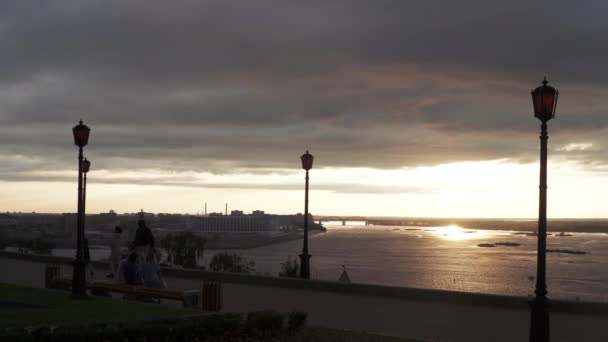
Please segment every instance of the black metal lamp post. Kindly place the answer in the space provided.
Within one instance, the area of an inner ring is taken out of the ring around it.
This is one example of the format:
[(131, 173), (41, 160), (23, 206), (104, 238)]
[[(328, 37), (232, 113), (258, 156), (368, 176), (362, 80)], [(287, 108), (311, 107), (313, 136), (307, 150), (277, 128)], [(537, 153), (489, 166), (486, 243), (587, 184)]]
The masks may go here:
[(535, 115), (541, 122), (541, 131), (540, 140), (541, 144), (540, 159), (539, 213), (538, 228), (537, 269), (535, 297), (531, 302), (531, 315), (530, 342), (548, 342), (550, 333), (547, 292), (546, 279), (546, 227), (547, 219), (546, 215), (547, 199), (547, 151), (548, 135), (547, 122), (553, 118), (555, 114), (558, 96), (558, 91), (554, 88), (549, 86), (546, 78), (542, 81), (542, 85), (531, 91)]
[(73, 127), (74, 144), (79, 147), (78, 162), (78, 202), (77, 225), (77, 242), (76, 257), (73, 263), (72, 297), (76, 299), (82, 299), (87, 297), (86, 292), (85, 266), (84, 253), (84, 221), (83, 174), (83, 147), (87, 145), (90, 132), (90, 128), (82, 123), (81, 119), (79, 124)]
[(91, 163), (86, 157), (83, 161), (82, 169), (83, 175), (83, 179), (82, 210), (83, 220), (82, 218), (83, 232), (86, 227), (86, 204), (87, 182), (87, 175), (90, 169)]
[(309, 171), (312, 167), (314, 158), (307, 150), (306, 153), (301, 156), (302, 166), (305, 171), (306, 169), (305, 186), (305, 201), (304, 224), (304, 234), (303, 247), (302, 254), (300, 254), (300, 277), (306, 279), (310, 279), (310, 260), (311, 256), (308, 252), (308, 205), (309, 175)]

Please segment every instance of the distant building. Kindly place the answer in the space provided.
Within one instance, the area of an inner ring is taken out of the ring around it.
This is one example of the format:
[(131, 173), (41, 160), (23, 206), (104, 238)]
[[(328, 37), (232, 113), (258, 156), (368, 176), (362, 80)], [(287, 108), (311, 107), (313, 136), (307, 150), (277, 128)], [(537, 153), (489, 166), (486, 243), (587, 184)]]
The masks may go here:
[(102, 216), (113, 217), (117, 217), (117, 213), (113, 210), (109, 210), (109, 212), (107, 213), (101, 213), (98, 215)]
[(211, 215), (204, 217), (193, 217), (192, 220), (194, 224), (198, 224), (201, 232), (266, 232), (279, 230), (279, 226), (274, 223), (274, 218), (270, 215), (260, 216), (246, 215), (242, 214), (220, 215)]
[[(188, 228), (194, 230), (199, 230), (203, 232), (233, 233), (246, 232), (264, 233), (266, 232), (289, 231), (300, 230), (303, 226), (303, 215), (275, 215), (267, 214), (263, 211), (257, 209), (248, 215), (239, 210), (233, 210), (230, 215), (223, 215), (220, 213), (212, 213), (207, 216), (192, 216), (188, 222)], [(311, 229), (319, 229), (323, 227), (313, 222), (313, 216), (309, 213), (309, 225)]]

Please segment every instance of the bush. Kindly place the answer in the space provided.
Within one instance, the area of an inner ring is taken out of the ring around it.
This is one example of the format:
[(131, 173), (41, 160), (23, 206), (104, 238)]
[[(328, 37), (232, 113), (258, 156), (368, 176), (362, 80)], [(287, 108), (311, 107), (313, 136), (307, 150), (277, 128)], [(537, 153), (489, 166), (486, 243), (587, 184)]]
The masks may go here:
[(221, 315), (209, 315), (202, 326), (202, 328), (211, 336), (222, 336), (224, 333), (229, 332), (233, 334), (237, 334), (242, 331), (243, 319), (242, 315), (238, 314), (225, 314)]
[(0, 341), (5, 342), (21, 341), (26, 342), (69, 342), (73, 341), (100, 342), (136, 342), (145, 341), (149, 342), (194, 341), (246, 341), (285, 336), (288, 333), (293, 334), (301, 329), (306, 319), (306, 313), (291, 313), (288, 317), (290, 331), (286, 331), (284, 326), (285, 316), (279, 313), (268, 310), (249, 313), (245, 322), (241, 314), (220, 314), (170, 320), (141, 322), (128, 322), (87, 324), (72, 326), (61, 326), (52, 328), (45, 326), (23, 329), (0, 329)]
[(307, 313), (305, 312), (291, 312), (288, 314), (287, 321), (288, 319), (287, 328), (288, 332), (290, 335), (294, 335), (301, 331), (305, 326), (306, 324), (307, 317)]
[(286, 277), (297, 278), (300, 276), (298, 275), (299, 265), (297, 259), (298, 258), (293, 258), (289, 255), (286, 261), (280, 265), (282, 270), (279, 274), (280, 277)]
[(165, 248), (168, 255), (167, 257), (168, 261), (176, 265), (180, 265), (186, 268), (196, 268), (197, 264), (197, 259), (203, 255), (205, 246), (207, 241), (206, 238), (196, 235), (191, 232), (184, 232), (186, 233), (168, 234), (160, 240), (161, 247)]
[(255, 271), (255, 264), (253, 261), (249, 261), (241, 255), (236, 253), (221, 252), (213, 256), (210, 262), (209, 267), (212, 271), (222, 272), (245, 273), (250, 273)]
[(258, 337), (271, 337), (280, 335), (283, 330), (284, 320), (284, 316), (272, 310), (267, 310), (263, 311), (253, 312), (247, 314), (247, 321), (246, 323), (247, 331), (251, 336)]

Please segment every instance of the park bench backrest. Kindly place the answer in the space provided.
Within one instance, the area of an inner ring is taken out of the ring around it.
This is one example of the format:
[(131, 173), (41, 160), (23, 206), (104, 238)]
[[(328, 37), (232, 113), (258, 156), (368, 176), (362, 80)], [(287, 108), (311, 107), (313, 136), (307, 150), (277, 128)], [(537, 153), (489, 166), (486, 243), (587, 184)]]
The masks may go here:
[[(130, 295), (159, 299), (163, 299), (181, 301), (185, 307), (194, 305), (202, 306), (202, 310), (216, 312), (221, 311), (222, 305), (222, 289), (221, 282), (216, 280), (205, 280), (200, 291), (181, 291), (165, 289), (152, 288), (122, 284), (113, 283), (105, 281), (97, 281), (87, 284), (88, 289), (95, 294), (120, 293)], [(61, 270), (59, 265), (55, 265), (47, 264), (45, 270), (45, 286), (48, 288), (70, 290), (73, 281), (69, 278), (61, 277)]]

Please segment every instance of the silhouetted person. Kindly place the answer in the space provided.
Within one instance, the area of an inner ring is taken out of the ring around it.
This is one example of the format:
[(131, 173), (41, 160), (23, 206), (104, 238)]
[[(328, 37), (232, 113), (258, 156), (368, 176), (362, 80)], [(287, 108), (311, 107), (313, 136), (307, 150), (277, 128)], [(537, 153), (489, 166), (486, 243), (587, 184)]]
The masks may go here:
[(154, 244), (155, 240), (151, 230), (146, 226), (144, 220), (138, 220), (138, 227), (135, 235), (135, 239), (132, 245), (138, 255), (142, 264), (144, 262), (149, 251), (154, 248)]
[(114, 231), (114, 235), (112, 239), (110, 248), (111, 252), (109, 260), (110, 264), (111, 273), (106, 276), (109, 278), (113, 278), (117, 277), (117, 273), (119, 264), (122, 258), (122, 229), (120, 226), (116, 226)]
[(145, 287), (158, 288), (165, 288), (166, 286), (161, 276), (160, 269), (156, 261), (156, 256), (151, 249), (146, 256), (146, 260), (141, 266), (141, 275), (143, 279), (143, 283)]
[(128, 258), (122, 261), (119, 270), (121, 273), (121, 280), (124, 280), (124, 283), (130, 285), (142, 285), (143, 282), (137, 266), (138, 256), (134, 251), (128, 257)]

